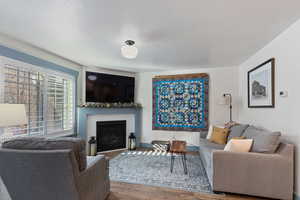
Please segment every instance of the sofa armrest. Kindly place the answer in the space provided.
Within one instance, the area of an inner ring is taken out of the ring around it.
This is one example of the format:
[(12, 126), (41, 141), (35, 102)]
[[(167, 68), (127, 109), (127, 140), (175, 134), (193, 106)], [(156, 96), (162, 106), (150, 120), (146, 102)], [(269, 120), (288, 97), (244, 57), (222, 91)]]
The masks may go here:
[(109, 160), (104, 157), (105, 156), (99, 155), (94, 158), (94, 159), (88, 166), (86, 170), (82, 171), (79, 176), (79, 185), (78, 183), (81, 199), (91, 199), (100, 200), (105, 199), (108, 194), (110, 189), (109, 174)]
[(293, 191), (293, 158), (279, 154), (249, 153), (231, 152), (218, 150), (213, 152), (213, 190), (218, 191), (237, 193), (259, 196), (283, 199), (292, 199)]

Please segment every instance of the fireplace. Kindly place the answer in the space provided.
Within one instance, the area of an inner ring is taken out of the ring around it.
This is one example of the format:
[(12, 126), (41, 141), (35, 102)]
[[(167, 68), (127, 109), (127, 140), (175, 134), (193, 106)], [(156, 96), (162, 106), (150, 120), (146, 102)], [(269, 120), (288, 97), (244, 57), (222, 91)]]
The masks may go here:
[(121, 120), (123, 121), (97, 121), (96, 133), (97, 135), (97, 150), (98, 152), (107, 151), (126, 148), (126, 120)]

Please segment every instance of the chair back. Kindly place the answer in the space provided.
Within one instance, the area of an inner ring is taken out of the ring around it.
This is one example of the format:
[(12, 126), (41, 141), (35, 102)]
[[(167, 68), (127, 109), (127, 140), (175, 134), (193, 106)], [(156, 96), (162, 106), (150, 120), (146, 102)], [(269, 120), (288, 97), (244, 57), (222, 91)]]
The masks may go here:
[(74, 154), (71, 150), (18, 150), (1, 148), (0, 151), (0, 176), (12, 200), (66, 200), (70, 199), (75, 200), (79, 200), (79, 194), (76, 188), (76, 180), (79, 172), (77, 163)]

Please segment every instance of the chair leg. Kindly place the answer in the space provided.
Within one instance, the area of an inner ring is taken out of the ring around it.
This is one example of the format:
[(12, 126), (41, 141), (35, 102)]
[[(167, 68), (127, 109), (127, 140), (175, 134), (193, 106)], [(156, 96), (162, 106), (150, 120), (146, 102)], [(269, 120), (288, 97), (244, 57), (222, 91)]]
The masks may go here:
[(185, 171), (185, 167), (183, 154), (181, 154), (181, 161), (184, 169)]
[(175, 155), (174, 157), (173, 153), (171, 153), (171, 164), (170, 171), (172, 174), (173, 170), (174, 163)]

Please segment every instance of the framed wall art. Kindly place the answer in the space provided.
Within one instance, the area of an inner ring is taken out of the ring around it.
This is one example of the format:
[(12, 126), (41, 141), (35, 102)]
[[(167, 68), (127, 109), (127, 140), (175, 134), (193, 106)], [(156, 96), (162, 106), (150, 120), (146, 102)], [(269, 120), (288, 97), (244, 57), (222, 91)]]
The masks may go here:
[(274, 108), (275, 106), (275, 72), (275, 60), (276, 59), (272, 58), (267, 61), (261, 64), (248, 72), (248, 107), (251, 108)]

